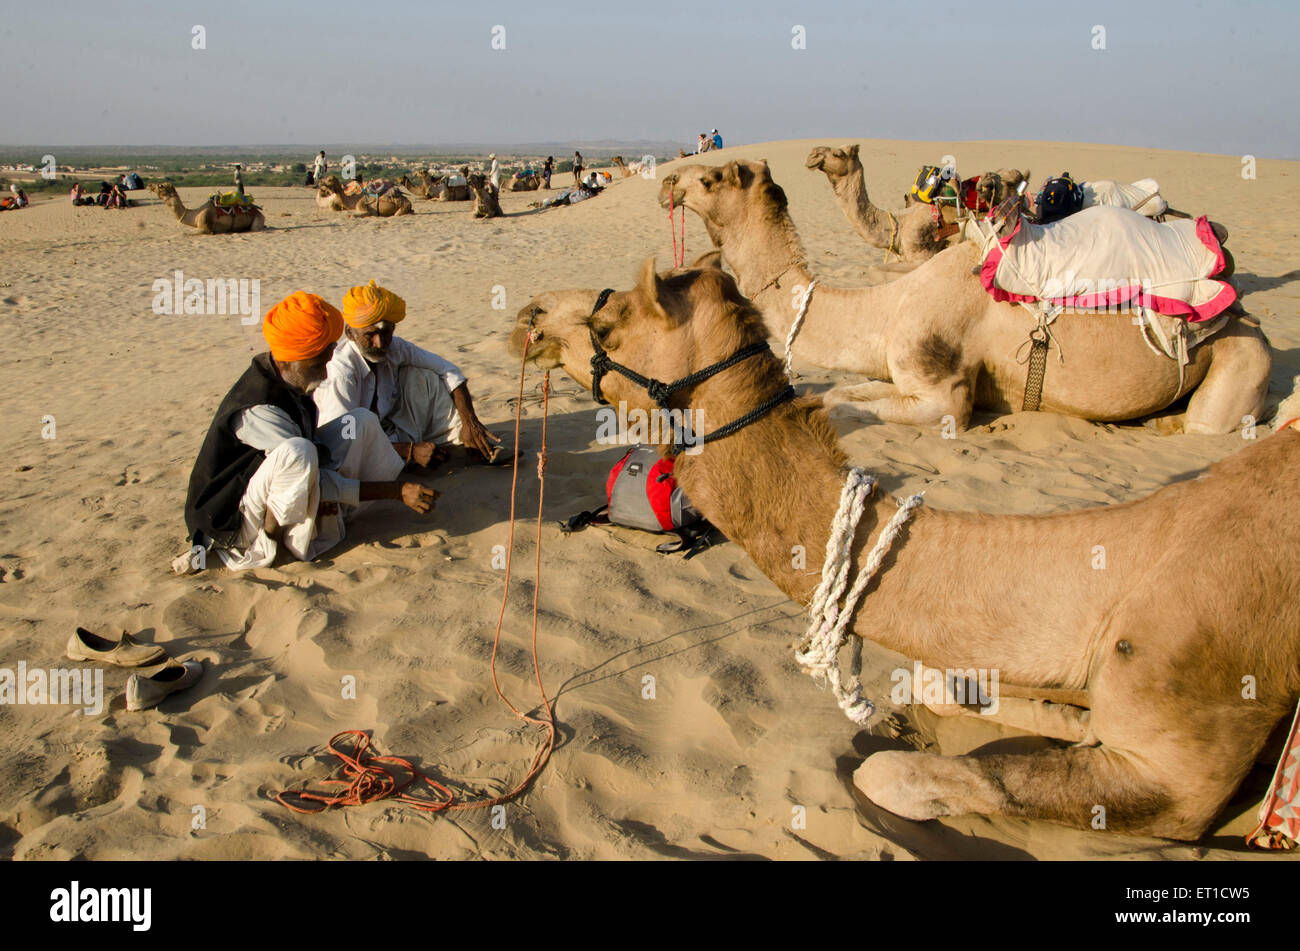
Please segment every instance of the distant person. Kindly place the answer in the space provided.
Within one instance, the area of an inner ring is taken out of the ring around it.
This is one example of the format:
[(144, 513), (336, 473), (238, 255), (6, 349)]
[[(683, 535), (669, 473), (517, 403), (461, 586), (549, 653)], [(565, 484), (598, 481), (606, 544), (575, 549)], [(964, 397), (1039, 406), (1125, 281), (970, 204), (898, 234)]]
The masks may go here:
[(723, 141), (718, 130), (716, 128), (711, 131), (711, 148), (715, 150), (719, 150), (723, 148)]
[(574, 165), (573, 169), (575, 186), (581, 185), (582, 172), (584, 168), (583, 163), (583, 159), (580, 153), (575, 150), (574, 157)]
[(488, 157), (491, 163), (489, 173), (489, 182), (493, 199), (499, 199), (501, 169), (495, 153), (491, 153)]
[(306, 184), (319, 186), (323, 181), (328, 168), (324, 150), (321, 150), (315, 158), (312, 170), (309, 172)]
[(553, 170), (554, 162), (553, 156), (548, 156), (544, 164), (542, 173), (544, 188), (548, 190), (551, 188), (551, 178)]
[(244, 183), (242, 175), (242, 164), (235, 164), (234, 169), (234, 181), (236, 192), (241, 199), (245, 197), (244, 187)]
[(73, 205), (76, 206), (93, 203), (93, 201), (87, 198), (85, 191), (79, 181), (75, 181), (70, 192), (70, 199)]
[(702, 154), (708, 151), (711, 147), (712, 143), (703, 132), (698, 135), (696, 154)]

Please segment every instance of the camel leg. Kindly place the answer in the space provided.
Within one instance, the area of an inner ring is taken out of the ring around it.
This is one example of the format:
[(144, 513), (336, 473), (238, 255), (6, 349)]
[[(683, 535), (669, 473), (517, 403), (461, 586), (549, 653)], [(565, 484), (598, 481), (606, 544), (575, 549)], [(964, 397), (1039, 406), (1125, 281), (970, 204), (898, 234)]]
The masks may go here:
[(1024, 698), (998, 697), (995, 708), (983, 711), (971, 706), (924, 701), (924, 706), (938, 716), (945, 717), (962, 715), (980, 717), (1005, 726), (1032, 734), (1084, 745), (1094, 745), (1096, 741), (1090, 730), (1090, 711), (1074, 706)]
[(920, 820), (964, 814), (1002, 815), (1052, 821), (1081, 829), (1100, 828), (1112, 831), (1187, 839), (1198, 838), (1217, 810), (1213, 803), (1208, 814), (1176, 799), (1177, 791), (1147, 776), (1141, 762), (1103, 747), (1076, 747), (1025, 754), (950, 757), (918, 752), (886, 751), (870, 756), (854, 774), (854, 785), (877, 805), (907, 819)]
[(967, 427), (972, 410), (970, 386), (946, 382), (932, 386), (921, 386), (910, 392), (905, 392), (899, 384), (880, 381), (869, 381), (864, 383), (835, 387), (824, 396), (824, 402), (827, 407), (844, 406), (853, 408), (852, 415), (868, 415), (882, 421), (921, 426), (934, 426), (953, 425), (957, 431)]
[(1216, 435), (1229, 433), (1252, 421), (1260, 421), (1265, 409), (1271, 366), (1271, 356), (1267, 340), (1260, 328), (1236, 320), (1231, 325), (1203, 345), (1211, 347), (1212, 361), (1205, 377), (1191, 397), (1183, 423), (1183, 431), (1187, 433)]

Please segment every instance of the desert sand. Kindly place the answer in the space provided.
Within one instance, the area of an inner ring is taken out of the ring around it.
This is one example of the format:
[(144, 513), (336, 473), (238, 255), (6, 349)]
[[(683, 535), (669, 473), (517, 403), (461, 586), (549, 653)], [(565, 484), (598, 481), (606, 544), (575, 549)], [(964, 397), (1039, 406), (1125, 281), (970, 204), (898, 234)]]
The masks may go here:
[[(431, 816), (385, 802), (311, 817), (289, 813), (270, 796), (331, 773), (321, 747), (339, 729), (371, 730), (381, 750), (412, 759), (466, 793), (506, 791), (524, 774), (537, 740), (494, 697), (487, 662), (504, 578), (493, 559), (506, 540), (510, 471), (451, 464), (426, 479), (444, 495), (427, 517), (384, 502), (320, 561), (233, 574), (217, 567), (184, 579), (168, 572), (169, 560), (185, 548), (182, 512), (189, 471), (216, 404), (264, 343), (238, 316), (155, 315), (153, 281), (173, 277), (260, 279), (263, 312), (292, 290), (307, 289), (338, 304), (348, 287), (373, 279), (407, 298), (403, 336), (460, 364), (488, 428), (509, 438), (519, 363), (505, 349), (517, 310), (544, 289), (629, 287), (647, 255), (669, 267), (673, 244), (654, 180), (618, 179), (602, 196), (579, 205), (529, 214), (540, 193), (503, 193), (504, 219), (472, 221), (469, 203), (416, 202), (416, 215), (384, 221), (318, 211), (309, 188), (249, 189), (267, 213), (266, 233), (203, 237), (184, 228), (148, 193), (128, 211), (71, 207), (64, 197), (0, 216), (0, 310), (11, 346), (4, 379), (4, 492), (0, 494), (0, 666), (61, 667), (67, 635), (79, 624), (110, 637), (125, 629), (208, 665), (202, 683), (146, 713), (125, 711), (125, 670), (106, 670), (107, 707), (95, 717), (60, 706), (0, 706), (0, 853), (19, 858), (856, 858), (1257, 858), (1243, 846), (1273, 764), (1258, 767), (1204, 840), (1196, 845), (1069, 830), (1040, 822), (964, 817), (919, 824), (893, 817), (855, 796), (849, 776), (869, 751), (911, 747), (957, 753), (987, 744), (1042, 743), (972, 718), (955, 725), (889, 703), (890, 672), (911, 661), (867, 644), (864, 679), (879, 711), (867, 730), (855, 728), (791, 658), (804, 618), (732, 543), (719, 544), (690, 561), (655, 554), (659, 536), (596, 526), (565, 538), (555, 522), (602, 501), (605, 474), (623, 450), (596, 444), (595, 403), (569, 378), (553, 378), (540, 623), (543, 677), (556, 703), (560, 745), (532, 791), (506, 807), (504, 829), (483, 811)], [(1075, 144), (893, 142), (848, 137), (733, 147), (700, 159), (768, 158), (817, 272), (840, 287), (878, 283), (904, 272), (858, 238), (834, 204), (825, 176), (802, 165), (812, 145), (858, 142), (874, 202), (896, 210), (918, 167), (952, 153), (963, 175), (1007, 165), (1082, 179), (1156, 177), (1171, 205), (1227, 224), (1245, 308), (1260, 318), (1276, 352), (1271, 397), (1280, 400), (1300, 369), (1300, 239), (1290, 210), (1300, 198), (1300, 162), (1259, 161), (1257, 180), (1243, 180), (1239, 157)], [(1244, 435), (1162, 437), (1141, 425), (1103, 425), (1044, 414), (982, 415), (955, 440), (901, 425), (840, 422), (845, 450), (895, 494), (925, 490), (928, 506), (996, 513), (1045, 513), (1136, 498), (1241, 449)], [(535, 701), (528, 657), (533, 527), (521, 522), (501, 665), (503, 687), (518, 704)], [(526, 519), (537, 506), (532, 458), (540, 443), (539, 374), (530, 370), (524, 409), (519, 507)], [(796, 363), (802, 387), (818, 393), (841, 377)], [(687, 215), (687, 261), (710, 247), (699, 218)], [(202, 202), (206, 190), (182, 189), (183, 201)], [(356, 699), (342, 697), (347, 676), (356, 679)], [(1214, 583), (1190, 574), (1170, 585)]]

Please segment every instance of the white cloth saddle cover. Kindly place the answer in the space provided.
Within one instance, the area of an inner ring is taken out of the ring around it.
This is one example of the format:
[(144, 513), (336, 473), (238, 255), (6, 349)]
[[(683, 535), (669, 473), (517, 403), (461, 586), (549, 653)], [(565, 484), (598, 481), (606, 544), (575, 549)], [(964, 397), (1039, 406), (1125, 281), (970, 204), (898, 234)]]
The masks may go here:
[(1044, 226), (1021, 220), (1015, 231), (992, 247), (981, 269), (981, 281), (996, 300), (1027, 302), (1041, 300), (1076, 310), (1119, 311), (1144, 307), (1166, 316), (1201, 322), (1217, 316), (1237, 299), (1235, 290), (1225, 282), (1211, 279), (1225, 267), (1224, 254), (1206, 218), (1159, 223), (1124, 208), (1103, 205), (1088, 208)]
[(1084, 208), (1100, 205), (1112, 206), (1136, 210), (1142, 215), (1152, 218), (1165, 214), (1168, 210), (1168, 205), (1159, 193), (1159, 183), (1154, 179), (1147, 178), (1127, 185), (1111, 180), (1101, 180), (1081, 183), (1084, 196)]

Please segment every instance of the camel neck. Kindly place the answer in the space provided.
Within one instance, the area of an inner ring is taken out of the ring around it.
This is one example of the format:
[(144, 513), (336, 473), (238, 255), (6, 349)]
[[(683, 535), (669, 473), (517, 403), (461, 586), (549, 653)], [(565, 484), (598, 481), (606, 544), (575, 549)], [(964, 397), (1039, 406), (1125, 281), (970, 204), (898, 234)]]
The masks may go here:
[(856, 172), (832, 180), (832, 187), (837, 200), (858, 233), (873, 246), (885, 248), (898, 241), (894, 222), (887, 213), (872, 204), (866, 188), (863, 170), (859, 168)]

